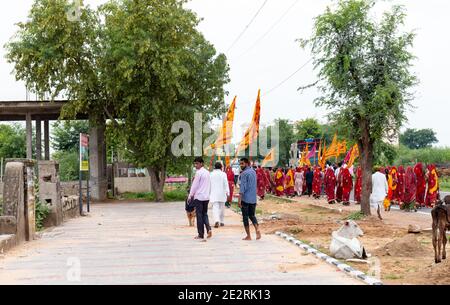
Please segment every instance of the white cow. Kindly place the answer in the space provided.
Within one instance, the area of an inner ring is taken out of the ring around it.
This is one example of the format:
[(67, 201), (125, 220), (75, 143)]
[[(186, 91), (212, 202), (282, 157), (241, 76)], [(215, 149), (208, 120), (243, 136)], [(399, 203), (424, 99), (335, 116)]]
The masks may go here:
[(345, 260), (355, 258), (366, 259), (367, 257), (365, 250), (358, 238), (363, 236), (365, 234), (363, 232), (357, 223), (353, 221), (346, 221), (345, 223), (339, 230), (332, 233), (332, 241), (330, 247), (330, 251), (332, 256), (337, 259), (343, 259)]

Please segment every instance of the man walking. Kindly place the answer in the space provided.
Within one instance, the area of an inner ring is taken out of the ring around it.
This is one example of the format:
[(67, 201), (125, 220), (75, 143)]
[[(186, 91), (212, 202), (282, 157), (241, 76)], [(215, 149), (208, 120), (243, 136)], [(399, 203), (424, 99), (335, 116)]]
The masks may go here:
[(211, 183), (210, 182), (210, 175), (208, 171), (204, 168), (204, 163), (203, 158), (199, 157), (194, 160), (194, 167), (196, 168), (196, 172), (192, 186), (190, 191), (189, 200), (194, 200), (194, 205), (196, 209), (198, 235), (195, 239), (197, 240), (206, 241), (204, 238), (204, 233), (205, 226), (207, 231), (207, 237), (210, 238), (212, 237), (212, 231), (209, 223), (208, 214), (208, 207), (210, 196)]
[(228, 178), (226, 173), (222, 171), (223, 167), (221, 162), (216, 162), (214, 171), (210, 174), (211, 182), (211, 188), (210, 201), (213, 207), (213, 215), (215, 223), (215, 228), (219, 228), (219, 226), (224, 226), (224, 222), (225, 204), (230, 193)]
[(377, 213), (380, 220), (382, 220), (381, 211), (381, 206), (383, 203), (387, 195), (388, 191), (388, 185), (386, 177), (383, 173), (380, 172), (380, 168), (378, 167), (374, 168), (375, 173), (372, 176), (372, 191), (370, 199), (371, 205), (372, 207), (377, 209)]
[(244, 225), (247, 236), (243, 240), (247, 241), (251, 240), (250, 228), (249, 223), (249, 219), (251, 220), (255, 228), (256, 234), (256, 239), (259, 240), (261, 239), (261, 234), (259, 230), (258, 222), (256, 217), (257, 195), (257, 182), (256, 173), (254, 169), (250, 167), (250, 161), (246, 158), (242, 158), (240, 161), (240, 166), (242, 171), (240, 178), (240, 189), (239, 206), (242, 212)]

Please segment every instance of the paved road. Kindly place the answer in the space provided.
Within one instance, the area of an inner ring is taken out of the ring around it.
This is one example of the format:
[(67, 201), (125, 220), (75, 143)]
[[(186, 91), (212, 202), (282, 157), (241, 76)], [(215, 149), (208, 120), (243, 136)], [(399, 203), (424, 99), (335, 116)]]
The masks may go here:
[(241, 241), (242, 233), (239, 216), (227, 210), (227, 219), (229, 226), (219, 231), (214, 231), (214, 238), (206, 243), (194, 242), (195, 230), (186, 226), (186, 219), (182, 204), (119, 203), (115, 204), (94, 205), (90, 217), (74, 219), (46, 234), (40, 239), (10, 252), (0, 260), (0, 284), (211, 284), (215, 285), (226, 284), (276, 284), (280, 285), (293, 284), (362, 284), (311, 256), (305, 255), (300, 249), (272, 235), (265, 235), (262, 241), (245, 242)]

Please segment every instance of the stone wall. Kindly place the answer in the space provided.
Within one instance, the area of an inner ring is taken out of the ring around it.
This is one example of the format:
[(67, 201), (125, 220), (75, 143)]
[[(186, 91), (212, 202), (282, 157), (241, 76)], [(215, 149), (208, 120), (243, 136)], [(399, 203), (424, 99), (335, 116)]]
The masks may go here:
[(118, 193), (118, 194), (129, 193), (139, 193), (150, 192), (151, 190), (151, 178), (149, 177), (132, 177), (128, 178), (115, 178), (114, 181), (114, 185)]

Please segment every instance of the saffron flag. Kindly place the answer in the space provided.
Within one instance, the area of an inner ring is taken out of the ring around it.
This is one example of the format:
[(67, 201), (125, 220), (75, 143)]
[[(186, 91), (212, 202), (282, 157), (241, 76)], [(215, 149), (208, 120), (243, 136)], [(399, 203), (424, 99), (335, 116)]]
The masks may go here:
[(348, 163), (348, 167), (352, 167), (354, 164), (356, 160), (359, 156), (359, 149), (358, 144), (355, 144), (352, 149), (349, 158)]
[(225, 145), (230, 144), (233, 136), (233, 125), (235, 114), (236, 103), (237, 97), (235, 97), (232, 103), (229, 108), (227, 113), (223, 121), (221, 129), (218, 137), (215, 143), (208, 147), (207, 150), (212, 149), (216, 149), (223, 148)]
[(300, 162), (300, 166), (309, 165), (309, 166), (311, 165), (310, 161), (307, 157), (309, 153), (309, 147), (308, 143), (305, 147), (303, 153), (302, 151), (302, 156)]
[(265, 168), (266, 167), (273, 167), (277, 164), (274, 164), (276, 159), (276, 152), (275, 148), (272, 148), (271, 150), (262, 162), (261, 165), (261, 167)]
[(236, 156), (238, 156), (240, 152), (245, 151), (257, 138), (259, 134), (260, 119), (261, 107), (261, 103), (260, 98), (261, 90), (259, 90), (254, 112), (251, 124), (244, 135), (244, 136), (238, 147), (236, 152)]

